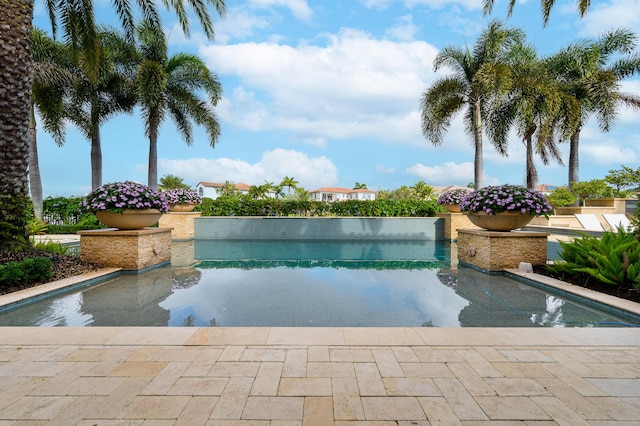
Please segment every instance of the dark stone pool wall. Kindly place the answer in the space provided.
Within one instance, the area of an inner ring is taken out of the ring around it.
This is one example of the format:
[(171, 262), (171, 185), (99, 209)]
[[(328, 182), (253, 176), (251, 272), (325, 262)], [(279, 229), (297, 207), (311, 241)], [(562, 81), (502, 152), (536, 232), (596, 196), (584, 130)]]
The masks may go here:
[(418, 218), (336, 218), (272, 217), (201, 217), (194, 220), (195, 234), (195, 239), (214, 239), (231, 240), (235, 239), (250, 240), (430, 240), (444, 240), (444, 220), (438, 217)]

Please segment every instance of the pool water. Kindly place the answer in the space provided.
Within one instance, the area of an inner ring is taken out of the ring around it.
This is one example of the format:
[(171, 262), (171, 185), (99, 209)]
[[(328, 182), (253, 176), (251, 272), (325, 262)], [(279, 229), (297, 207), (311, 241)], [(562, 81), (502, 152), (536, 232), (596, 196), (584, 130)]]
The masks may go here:
[(126, 274), (94, 285), (0, 312), (0, 325), (41, 326), (320, 326), (343, 327), (375, 326), (380, 327), (411, 326), (440, 327), (584, 327), (623, 326), (625, 321), (534, 288), (501, 275), (489, 275), (466, 267), (451, 267), (451, 244), (431, 241), (417, 242), (330, 243), (307, 242), (196, 241), (194, 252), (198, 265), (185, 267), (164, 266), (139, 274)]

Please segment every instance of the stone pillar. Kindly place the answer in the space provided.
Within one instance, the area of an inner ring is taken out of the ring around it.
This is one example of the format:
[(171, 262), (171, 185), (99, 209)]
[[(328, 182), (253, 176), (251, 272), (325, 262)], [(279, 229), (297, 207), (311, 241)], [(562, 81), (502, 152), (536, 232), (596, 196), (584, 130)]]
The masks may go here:
[(445, 212), (447, 213), (438, 213), (438, 217), (444, 218), (444, 241), (456, 241), (458, 238), (458, 229), (481, 229), (475, 225), (468, 219), (467, 215), (460, 213)]
[(172, 245), (172, 253), (171, 262), (172, 266), (177, 267), (190, 267), (199, 262), (195, 260), (195, 242), (192, 238), (191, 240), (174, 241)]
[(103, 266), (114, 267), (119, 267), (125, 270), (136, 271), (167, 262), (171, 260), (171, 230), (167, 228), (153, 228), (149, 227), (138, 230), (113, 230), (115, 229), (79, 231), (80, 239), (80, 257), (84, 261)]
[(504, 269), (513, 269), (518, 268), (520, 262), (530, 263), (534, 266), (546, 264), (547, 260), (547, 240), (548, 234), (537, 232), (504, 232), (468, 229), (459, 229), (458, 234), (458, 258), (460, 263), (472, 265), (488, 271), (500, 271)]
[(159, 221), (159, 227), (172, 229), (171, 235), (174, 240), (182, 240), (193, 239), (195, 234), (194, 231), (194, 219), (201, 216), (201, 212), (170, 212), (162, 215)]

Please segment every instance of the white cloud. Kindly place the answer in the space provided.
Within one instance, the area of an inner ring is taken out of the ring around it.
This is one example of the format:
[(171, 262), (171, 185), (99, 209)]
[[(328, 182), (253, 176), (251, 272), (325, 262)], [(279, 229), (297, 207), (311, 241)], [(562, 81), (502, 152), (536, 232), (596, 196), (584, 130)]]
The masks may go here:
[(396, 169), (390, 166), (380, 164), (376, 164), (375, 167), (376, 172), (383, 174), (392, 174), (396, 172)]
[(398, 21), (397, 25), (393, 27), (386, 30), (386, 35), (390, 38), (402, 41), (410, 41), (415, 39), (415, 36), (419, 29), (413, 22), (412, 15), (405, 15), (398, 18), (397, 21)]
[(239, 79), (239, 84), (220, 105), (219, 111), (221, 119), (234, 125), (256, 131), (283, 130), (291, 133), (296, 140), (342, 139), (355, 138), (380, 138), (388, 142), (421, 145), (426, 142), (420, 133), (419, 99), (422, 92), (435, 77), (431, 70), (437, 50), (431, 45), (423, 41), (399, 42), (375, 39), (363, 32), (345, 29), (337, 34), (326, 36), (327, 44), (323, 46), (302, 43), (294, 47), (272, 43), (243, 43), (223, 46), (215, 45), (201, 48), (200, 54), (207, 62), (210, 68), (222, 76), (229, 75)]
[(262, 184), (267, 181), (278, 183), (286, 176), (294, 177), (303, 188), (312, 189), (323, 186), (336, 184), (338, 180), (337, 168), (330, 159), (323, 156), (319, 157), (310, 157), (304, 153), (292, 150), (278, 149), (264, 152), (260, 161), (254, 164), (244, 161), (225, 158), (215, 159), (196, 158), (180, 160), (164, 159), (158, 159), (159, 177), (169, 173), (182, 177), (185, 182), (193, 186), (201, 181), (223, 182), (227, 180), (255, 185)]
[(422, 5), (434, 9), (440, 9), (446, 6), (461, 6), (468, 10), (480, 10), (483, 6), (483, 2), (476, 0), (405, 0), (405, 5), (410, 8), (418, 5)]
[(360, 3), (364, 5), (366, 8), (371, 9), (383, 10), (389, 7), (394, 1), (395, 0), (360, 0)]
[(619, 145), (619, 141), (604, 140), (602, 139), (607, 139), (604, 135), (597, 144), (580, 143), (580, 149), (581, 159), (588, 160), (593, 163), (601, 165), (606, 165), (633, 164), (638, 162), (638, 158), (636, 152), (631, 147), (623, 146), (616, 146), (616, 141)]
[[(583, 25), (578, 35), (585, 37), (597, 37), (606, 32), (616, 28), (624, 28), (635, 29), (640, 28), (640, 9), (636, 0), (614, 0), (609, 2), (593, 3), (581, 22)], [(575, 7), (572, 13), (577, 14)]]
[(271, 8), (274, 6), (281, 6), (290, 10), (297, 19), (305, 21), (309, 20), (314, 13), (305, 0), (250, 0), (251, 6), (259, 8)]
[(451, 162), (445, 162), (445, 163), (433, 166), (426, 166), (422, 163), (418, 163), (406, 169), (406, 173), (420, 178), (430, 185), (451, 185), (456, 184), (461, 185), (465, 185), (474, 180), (474, 166), (472, 162), (457, 163)]

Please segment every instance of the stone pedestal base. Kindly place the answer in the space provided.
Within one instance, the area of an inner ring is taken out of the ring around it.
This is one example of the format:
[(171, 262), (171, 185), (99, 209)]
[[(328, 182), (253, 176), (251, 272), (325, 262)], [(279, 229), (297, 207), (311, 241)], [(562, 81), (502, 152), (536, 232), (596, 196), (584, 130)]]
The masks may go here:
[(511, 268), (518, 268), (520, 262), (527, 262), (535, 266), (545, 264), (547, 260), (547, 240), (548, 234), (536, 232), (502, 232), (467, 229), (459, 229), (458, 234), (458, 262), (472, 265), (488, 271), (498, 271)]
[(180, 240), (193, 239), (195, 234), (194, 231), (194, 219), (201, 216), (201, 212), (170, 212), (162, 215), (159, 221), (159, 227), (164, 228), (172, 228), (171, 235), (174, 240)]
[(110, 267), (119, 267), (125, 270), (135, 271), (163, 263), (171, 260), (171, 230), (167, 228), (145, 228), (140, 230), (129, 230), (123, 231), (110, 229), (104, 230), (79, 231), (80, 239), (80, 256), (83, 261)]
[(191, 240), (178, 241), (174, 241), (172, 245), (172, 253), (171, 262), (172, 266), (177, 267), (190, 267), (198, 262), (195, 258), (195, 242), (192, 238)]
[(475, 225), (468, 219), (467, 215), (460, 213), (456, 213), (449, 212), (445, 213), (438, 213), (438, 217), (444, 218), (444, 237), (445, 241), (456, 241), (458, 238), (458, 229), (480, 229)]

